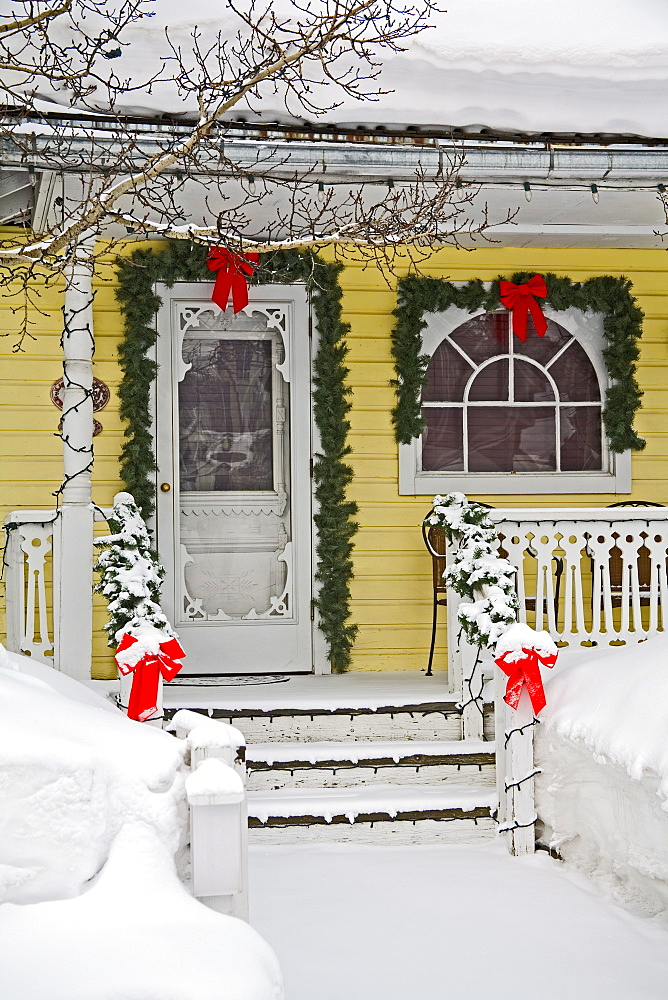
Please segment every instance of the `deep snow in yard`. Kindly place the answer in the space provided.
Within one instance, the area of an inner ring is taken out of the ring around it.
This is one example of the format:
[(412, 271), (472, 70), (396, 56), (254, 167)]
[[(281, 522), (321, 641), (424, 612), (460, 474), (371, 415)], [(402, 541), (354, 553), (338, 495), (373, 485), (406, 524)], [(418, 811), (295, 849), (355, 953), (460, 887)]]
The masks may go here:
[(663, 1000), (668, 993), (668, 933), (648, 919), (636, 917), (599, 894), (593, 884), (543, 853), (524, 859), (510, 858), (501, 842), (484, 846), (382, 847), (350, 845), (303, 845), (291, 847), (252, 847), (250, 853), (251, 922), (276, 951), (283, 972), (286, 1000), (434, 1000), (449, 998), (516, 1000), (534, 995), (546, 1000)]
[(108, 703), (82, 685), (51, 668), (0, 648), (0, 997), (4, 1000), (279, 1000), (282, 994), (276, 958), (254, 930), (242, 921), (213, 912), (193, 898), (178, 877), (174, 858), (185, 838), (187, 815), (183, 793), (185, 744), (162, 731), (128, 720)]

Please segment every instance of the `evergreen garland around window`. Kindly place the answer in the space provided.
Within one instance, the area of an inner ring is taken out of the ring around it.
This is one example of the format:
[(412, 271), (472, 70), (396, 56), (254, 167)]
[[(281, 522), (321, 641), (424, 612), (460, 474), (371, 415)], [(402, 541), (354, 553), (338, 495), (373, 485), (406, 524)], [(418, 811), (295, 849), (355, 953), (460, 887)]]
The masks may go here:
[[(350, 623), (350, 583), (353, 573), (352, 559), (353, 539), (358, 527), (354, 520), (358, 507), (345, 496), (353, 474), (345, 459), (352, 451), (347, 441), (350, 425), (347, 415), (351, 407), (345, 361), (348, 350), (345, 337), (350, 327), (341, 320), (340, 264), (328, 263), (313, 252), (294, 250), (263, 255), (253, 283), (306, 283), (318, 325), (319, 347), (313, 362), (313, 403), (315, 420), (320, 436), (320, 450), (315, 456), (313, 473), (317, 506), (313, 519), (318, 531), (316, 579), (320, 588), (313, 603), (319, 614), (319, 627), (326, 640), (333, 671), (346, 671), (358, 626)], [(206, 263), (207, 247), (183, 241), (166, 242), (163, 250), (141, 249), (119, 262), (117, 295), (125, 321), (125, 335), (118, 351), (123, 375), (119, 388), (120, 414), (126, 425), (126, 441), (121, 452), (121, 476), (145, 518), (155, 510), (155, 459), (149, 409), (150, 392), (158, 367), (147, 355), (157, 340), (155, 315), (162, 302), (153, 288), (158, 281), (170, 287), (177, 281), (213, 281)]]
[[(607, 344), (603, 354), (611, 384), (606, 391), (603, 419), (610, 448), (615, 453), (645, 448), (645, 442), (634, 430), (634, 417), (641, 404), (642, 391), (636, 379), (636, 362), (639, 356), (638, 340), (642, 333), (643, 314), (632, 294), (632, 283), (625, 277), (597, 276), (580, 283), (546, 272), (547, 297), (539, 301), (558, 311), (574, 308), (604, 314), (603, 331)], [(398, 304), (394, 312), (396, 322), (392, 337), (392, 352), (395, 364), (396, 378), (392, 381), (397, 400), (392, 415), (397, 443), (408, 444), (422, 433), (421, 397), (430, 357), (422, 353), (422, 330), (426, 327), (425, 313), (443, 312), (453, 305), (472, 313), (482, 310), (489, 312), (500, 308), (499, 278), (487, 285), (479, 278), (457, 285), (446, 280), (428, 277), (409, 276), (399, 280)], [(531, 272), (518, 272), (507, 279), (516, 284), (524, 283), (532, 276)]]

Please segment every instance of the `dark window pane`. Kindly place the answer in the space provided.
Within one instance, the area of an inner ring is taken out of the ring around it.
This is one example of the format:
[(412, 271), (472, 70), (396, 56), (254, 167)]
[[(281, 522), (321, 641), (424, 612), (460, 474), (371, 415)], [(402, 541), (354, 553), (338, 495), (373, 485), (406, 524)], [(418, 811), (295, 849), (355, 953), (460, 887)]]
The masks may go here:
[(565, 329), (555, 322), (548, 320), (548, 328), (543, 337), (539, 337), (535, 330), (530, 314), (528, 317), (526, 342), (522, 342), (517, 336), (513, 335), (513, 347), (514, 353), (528, 357), (545, 365), (572, 337)]
[(555, 407), (470, 407), (468, 411), (468, 432), (469, 472), (539, 472), (556, 471)]
[(561, 400), (570, 402), (599, 401), (601, 397), (598, 381), (594, 367), (581, 345), (573, 340), (561, 357), (556, 360), (549, 370), (557, 385)]
[(497, 355), (508, 354), (509, 323), (509, 313), (492, 313), (475, 317), (461, 325), (450, 336), (475, 363), (479, 364)]
[(464, 388), (474, 369), (451, 344), (448, 340), (444, 340), (434, 354), (427, 370), (427, 383), (423, 390), (423, 400), (430, 401), (459, 402), (463, 400)]
[(183, 348), (183, 360), (193, 365), (179, 385), (179, 402), (181, 491), (260, 491), (273, 489), (272, 392), (272, 346), (270, 341), (186, 339)]
[(493, 362), (482, 369), (476, 376), (469, 390), (469, 401), (504, 401), (509, 399), (509, 365), (508, 358)]
[(543, 371), (526, 361), (518, 359), (514, 361), (514, 399), (518, 402), (553, 402), (555, 398), (554, 391)]
[(426, 424), (422, 439), (422, 470), (427, 471), (462, 471), (464, 467), (463, 458), (463, 412), (461, 408), (423, 408), (422, 414)]
[(560, 407), (561, 460), (561, 471), (588, 471), (602, 469), (601, 411), (599, 407)]

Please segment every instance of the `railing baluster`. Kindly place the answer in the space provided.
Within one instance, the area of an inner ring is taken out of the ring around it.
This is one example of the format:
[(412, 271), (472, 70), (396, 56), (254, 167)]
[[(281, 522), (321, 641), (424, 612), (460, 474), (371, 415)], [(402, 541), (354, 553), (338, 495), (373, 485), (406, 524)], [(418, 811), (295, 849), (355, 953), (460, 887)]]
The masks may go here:
[(53, 655), (53, 639), (49, 624), (46, 578), (47, 559), (51, 553), (54, 513), (49, 511), (27, 511), (10, 514), (5, 523), (5, 529), (9, 534), (6, 559), (8, 563), (6, 586), (7, 621), (7, 644), (9, 649), (16, 652), (23, 652), (41, 659), (47, 659)]

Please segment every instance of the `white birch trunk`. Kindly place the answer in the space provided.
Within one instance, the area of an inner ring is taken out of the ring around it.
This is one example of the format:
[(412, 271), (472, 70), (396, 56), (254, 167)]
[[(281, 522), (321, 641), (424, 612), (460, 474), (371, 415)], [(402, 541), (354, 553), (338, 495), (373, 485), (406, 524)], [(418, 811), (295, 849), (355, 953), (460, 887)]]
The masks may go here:
[[(90, 391), (92, 387), (94, 343), (93, 332), (93, 270), (91, 261), (82, 256), (71, 267), (65, 292), (63, 345), (63, 366), (64, 380), (62, 425), (64, 485), (62, 493), (61, 513), (54, 535), (54, 605), (55, 667), (82, 681), (90, 680), (92, 652), (92, 614), (93, 512), (91, 492), (91, 474), (93, 454), (93, 405)], [(86, 247), (82, 246), (79, 253), (84, 254)]]

